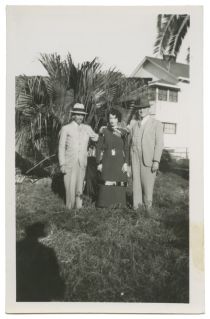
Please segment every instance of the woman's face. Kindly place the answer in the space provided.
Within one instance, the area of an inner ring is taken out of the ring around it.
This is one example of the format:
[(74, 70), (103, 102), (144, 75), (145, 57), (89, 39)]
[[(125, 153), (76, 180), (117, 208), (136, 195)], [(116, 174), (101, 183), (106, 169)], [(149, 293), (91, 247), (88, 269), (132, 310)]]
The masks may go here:
[(109, 117), (109, 122), (111, 126), (112, 127), (113, 127), (117, 126), (118, 122), (118, 117), (117, 119), (116, 115), (110, 114)]

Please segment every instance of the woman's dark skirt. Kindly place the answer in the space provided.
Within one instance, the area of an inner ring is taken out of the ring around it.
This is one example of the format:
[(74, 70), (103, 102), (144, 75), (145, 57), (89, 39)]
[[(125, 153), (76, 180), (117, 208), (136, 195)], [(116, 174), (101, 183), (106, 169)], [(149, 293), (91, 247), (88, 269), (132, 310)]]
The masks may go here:
[(99, 193), (97, 203), (97, 207), (105, 208), (106, 207), (126, 207), (126, 187), (122, 186), (114, 186), (100, 185), (99, 188)]

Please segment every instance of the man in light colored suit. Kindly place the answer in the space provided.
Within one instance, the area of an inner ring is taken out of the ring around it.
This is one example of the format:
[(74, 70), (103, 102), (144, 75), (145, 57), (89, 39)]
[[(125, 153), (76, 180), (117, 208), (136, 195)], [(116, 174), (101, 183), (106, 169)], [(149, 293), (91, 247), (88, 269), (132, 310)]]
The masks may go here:
[(96, 142), (98, 139), (98, 134), (95, 133), (90, 126), (82, 123), (86, 112), (83, 104), (76, 103), (73, 108), (71, 112), (73, 114), (71, 123), (63, 126), (60, 133), (59, 148), (58, 157), (59, 155), (59, 162), (61, 171), (64, 175), (64, 182), (66, 194), (66, 207), (69, 209), (76, 207), (78, 209), (82, 207), (82, 202), (83, 186), (84, 182), (87, 163), (88, 146), (89, 138)]
[(137, 209), (140, 205), (144, 204), (147, 209), (151, 208), (152, 204), (153, 192), (154, 184), (156, 175), (159, 168), (159, 164), (163, 148), (163, 130), (162, 123), (155, 119), (150, 116), (150, 106), (148, 98), (142, 98), (140, 104), (141, 105), (135, 108), (138, 110), (139, 120), (132, 122), (130, 126), (131, 144), (131, 160), (133, 180), (133, 203), (134, 209)]

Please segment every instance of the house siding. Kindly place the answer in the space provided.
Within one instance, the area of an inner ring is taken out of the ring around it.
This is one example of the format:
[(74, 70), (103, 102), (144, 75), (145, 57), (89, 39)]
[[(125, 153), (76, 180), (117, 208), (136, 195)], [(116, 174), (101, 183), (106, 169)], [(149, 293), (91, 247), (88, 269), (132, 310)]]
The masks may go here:
[[(165, 72), (147, 60), (135, 74), (134, 76), (139, 77), (152, 77), (152, 81), (163, 80), (171, 83), (176, 85), (180, 89), (178, 92), (178, 102), (173, 102), (169, 101), (169, 93), (166, 101), (162, 101), (158, 100), (158, 85), (156, 88), (156, 99), (153, 104), (151, 108), (152, 117), (153, 116), (157, 119), (162, 122), (169, 123), (176, 123), (176, 134), (168, 134), (164, 133), (164, 147), (167, 149), (173, 149), (175, 153), (179, 154), (179, 156), (184, 158), (189, 156), (189, 123), (190, 106), (188, 102), (189, 100), (189, 83), (180, 82), (176, 79)], [(166, 86), (165, 89), (170, 90)]]

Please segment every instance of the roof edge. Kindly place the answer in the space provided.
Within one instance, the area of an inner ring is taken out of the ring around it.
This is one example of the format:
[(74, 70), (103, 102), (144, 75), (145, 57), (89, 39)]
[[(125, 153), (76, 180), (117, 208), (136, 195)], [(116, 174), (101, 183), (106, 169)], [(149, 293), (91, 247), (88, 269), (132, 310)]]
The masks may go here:
[(134, 70), (129, 77), (134, 77), (134, 74), (137, 73), (137, 72), (145, 62), (147, 60), (147, 56), (144, 57), (144, 58), (137, 66)]
[(181, 89), (177, 86), (172, 84), (169, 84), (163, 83), (156, 81), (158, 82), (152, 82), (147, 85), (150, 86), (159, 86), (173, 88), (179, 90)]
[(169, 71), (168, 71), (164, 68), (159, 65), (153, 61), (151, 61), (151, 57), (147, 57), (148, 60), (157, 67), (162, 70), (166, 73), (170, 75), (173, 79), (177, 80), (178, 78), (175, 76)]
[[(131, 74), (130, 77), (134, 77), (135, 73), (137, 73), (142, 66), (145, 62), (147, 60), (158, 68), (165, 72), (167, 74), (175, 80), (178, 81), (179, 78), (181, 78), (181, 77), (177, 77), (174, 75), (169, 71), (162, 67), (154, 61), (153, 60), (154, 58), (149, 56), (145, 56), (145, 57), (137, 66)], [(182, 64), (184, 65), (186, 64), (180, 63), (178, 64)], [(188, 79), (190, 78), (186, 78), (186, 80)], [(161, 60), (160, 58), (159, 60)], [(176, 63), (178, 63), (177, 61)]]

